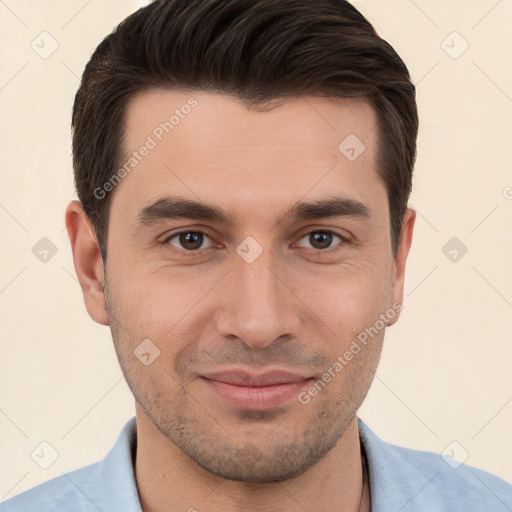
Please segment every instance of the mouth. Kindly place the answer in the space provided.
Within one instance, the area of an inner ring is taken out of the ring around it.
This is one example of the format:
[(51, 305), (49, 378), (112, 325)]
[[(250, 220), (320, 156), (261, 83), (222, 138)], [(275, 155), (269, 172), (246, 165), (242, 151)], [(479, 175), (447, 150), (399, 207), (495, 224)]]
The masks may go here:
[(200, 377), (208, 389), (224, 402), (238, 409), (260, 411), (272, 409), (281, 406), (297, 394), (315, 378), (282, 371), (273, 371), (258, 375), (242, 371), (229, 371), (208, 374)]

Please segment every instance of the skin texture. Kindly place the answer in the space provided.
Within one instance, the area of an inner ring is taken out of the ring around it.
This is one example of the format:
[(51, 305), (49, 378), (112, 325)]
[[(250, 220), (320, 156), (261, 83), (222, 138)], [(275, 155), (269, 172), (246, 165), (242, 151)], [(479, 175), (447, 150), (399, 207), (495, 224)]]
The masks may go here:
[[(376, 115), (370, 105), (359, 99), (296, 98), (265, 112), (250, 109), (226, 95), (156, 89), (134, 97), (127, 108), (125, 149), (127, 160), (173, 112), (193, 97), (198, 104), (167, 134), (158, 143), (116, 187), (111, 202), (106, 266), (104, 270), (92, 225), (77, 201), (69, 204), (66, 217), (75, 266), (89, 314), (94, 321), (110, 327), (119, 361), (136, 401), (138, 437), (136, 473), (141, 503), (145, 512), (169, 510), (247, 511), (360, 510), (362, 475), (356, 412), (367, 394), (380, 358), (384, 328), (305, 405), (294, 396), (279, 406), (258, 412), (228, 405), (200, 377), (210, 372), (240, 368), (256, 374), (271, 370), (284, 370), (318, 380), (350, 347), (354, 339), (395, 305), (402, 303), (405, 265), (412, 239), (415, 212), (406, 212), (398, 252), (392, 257), (386, 187), (376, 171)], [(139, 213), (157, 200), (172, 195), (213, 205), (229, 213), (231, 223), (183, 218), (162, 219), (147, 225), (138, 220)], [(296, 203), (330, 199), (336, 196), (364, 203), (369, 214), (298, 220), (284, 216)], [(367, 149), (352, 162), (337, 147), (350, 134), (356, 134)], [(161, 352), (147, 367), (133, 353), (146, 338)], [(251, 236), (263, 251), (251, 264), (244, 260), (236, 248)], [(195, 251), (180, 237), (168, 238), (181, 231), (201, 232)], [(336, 232), (323, 246), (311, 233)]]

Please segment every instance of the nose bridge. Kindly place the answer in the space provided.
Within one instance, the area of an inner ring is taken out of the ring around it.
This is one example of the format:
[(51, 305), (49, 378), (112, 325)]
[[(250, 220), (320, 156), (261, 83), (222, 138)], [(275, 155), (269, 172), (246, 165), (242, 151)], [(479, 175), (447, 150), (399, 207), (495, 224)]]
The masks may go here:
[(223, 336), (235, 336), (241, 339), (254, 348), (262, 348), (270, 344), (278, 338), (284, 335), (296, 335), (295, 327), (299, 317), (293, 313), (292, 294), (280, 280), (273, 254), (270, 249), (257, 248), (253, 241), (242, 242), (238, 248), (225, 296), (220, 307), (220, 313), (218, 317), (218, 329)]

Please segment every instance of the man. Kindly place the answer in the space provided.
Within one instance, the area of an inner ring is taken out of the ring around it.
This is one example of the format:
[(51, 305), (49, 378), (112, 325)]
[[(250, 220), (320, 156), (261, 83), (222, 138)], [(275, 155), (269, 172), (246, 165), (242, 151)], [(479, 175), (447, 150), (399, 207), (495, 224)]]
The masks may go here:
[(87, 310), (94, 321), (110, 327), (120, 364), (136, 401), (136, 418), (129, 422), (105, 460), (48, 482), (3, 503), (1, 511), (292, 511), (512, 511), (512, 485), (490, 474), (464, 465), (454, 470), (437, 454), (397, 447), (381, 441), (357, 415), (377, 369), (386, 327), (397, 322), (402, 304), (405, 267), (416, 215), (408, 206), (418, 127), (415, 90), (403, 61), (351, 4), (340, 0), (159, 0), (134, 13), (100, 44), (85, 70), (73, 111), (73, 147), (75, 180), (80, 202), (72, 202), (66, 210), (66, 223)]

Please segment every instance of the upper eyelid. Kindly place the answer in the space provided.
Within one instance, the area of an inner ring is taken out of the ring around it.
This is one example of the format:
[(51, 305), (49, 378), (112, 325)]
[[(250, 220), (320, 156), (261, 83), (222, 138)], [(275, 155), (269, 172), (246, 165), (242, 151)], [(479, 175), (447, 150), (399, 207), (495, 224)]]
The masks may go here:
[(211, 239), (214, 239), (208, 233), (203, 230), (205, 229), (192, 229), (188, 228), (190, 229), (183, 229), (179, 231), (170, 234), (166, 234), (163, 239), (164, 240), (161, 241), (166, 242), (173, 238), (185, 233), (199, 233), (205, 235)]
[(307, 231), (300, 235), (299, 240), (303, 238), (308, 235), (310, 235), (313, 233), (327, 233), (338, 237), (342, 239), (343, 240), (347, 240), (348, 237), (345, 236), (333, 230), (327, 229), (315, 229), (313, 230)]

